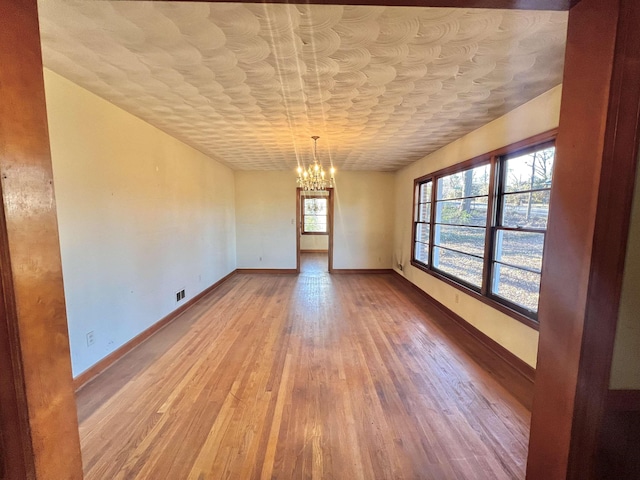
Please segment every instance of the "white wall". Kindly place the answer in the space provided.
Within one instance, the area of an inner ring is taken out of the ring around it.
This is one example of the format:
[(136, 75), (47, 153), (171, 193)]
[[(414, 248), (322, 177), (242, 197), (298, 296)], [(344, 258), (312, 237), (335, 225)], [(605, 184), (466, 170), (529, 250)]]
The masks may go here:
[[(45, 69), (45, 83), (67, 309), (73, 373), (79, 374), (236, 268), (233, 173), (230, 169), (52, 72)], [(185, 288), (187, 297), (179, 304), (175, 301), (175, 291)], [(94, 331), (95, 344), (87, 346), (86, 334)]]
[(336, 175), (334, 205), (334, 256), (333, 265), (334, 269), (390, 269), (392, 265), (395, 189), (395, 173), (389, 173), (356, 171), (358, 172), (342, 171)]
[(472, 297), (411, 266), (411, 245), (413, 186), (414, 179), (435, 171), (558, 127), (561, 90), (558, 86), (524, 105), (399, 171), (396, 177), (396, 200), (394, 242), (394, 264), (402, 263), (404, 272), (397, 271), (437, 300), (504, 347), (529, 364), (535, 366), (537, 354), (538, 332)]
[(328, 235), (300, 235), (300, 247), (302, 251), (306, 250), (323, 251), (328, 251)]
[(243, 269), (296, 269), (296, 193), (295, 172), (236, 171), (235, 175), (237, 250), (237, 267)]
[(624, 272), (618, 323), (616, 334), (610, 383), (610, 389), (640, 389), (640, 168), (637, 168), (635, 187)]

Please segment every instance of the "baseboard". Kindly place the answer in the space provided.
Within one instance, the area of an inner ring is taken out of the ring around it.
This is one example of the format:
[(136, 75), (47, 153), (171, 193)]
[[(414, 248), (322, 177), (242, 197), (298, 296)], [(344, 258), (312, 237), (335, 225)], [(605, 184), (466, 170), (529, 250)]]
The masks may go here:
[(432, 304), (447, 317), (464, 329), (481, 344), (509, 365), (526, 379), (533, 384), (535, 380), (535, 369), (501, 345), (476, 328), (454, 312), (394, 270), (395, 277), (407, 286), (411, 288)]
[(609, 390), (607, 398), (607, 407), (609, 410), (620, 411), (640, 411), (640, 390)]
[(300, 250), (300, 253), (321, 253), (328, 254), (328, 250)]
[(73, 383), (74, 388), (77, 392), (84, 386), (128, 353), (174, 320), (199, 300), (236, 274), (236, 270), (230, 273), (186, 302), (186, 303), (167, 315), (120, 347), (74, 378)]
[(297, 273), (296, 269), (237, 269), (236, 272), (243, 274), (295, 274)]
[(338, 274), (390, 274), (394, 272), (392, 269), (333, 269), (331, 273)]

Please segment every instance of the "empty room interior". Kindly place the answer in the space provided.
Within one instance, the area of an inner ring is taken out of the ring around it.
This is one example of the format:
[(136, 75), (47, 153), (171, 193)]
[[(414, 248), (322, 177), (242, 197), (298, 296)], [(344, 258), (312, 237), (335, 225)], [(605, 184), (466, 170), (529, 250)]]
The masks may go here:
[(0, 400), (0, 479), (487, 479), (640, 478), (640, 198), (636, 186), (640, 66), (640, 7), (629, 0), (424, 1), (391, 7), (377, 1), (340, 4), (163, 1), (1, 0), (0, 53), (0, 91), (6, 100), (0, 108), (0, 167), (2, 178), (2, 364), (5, 375)]

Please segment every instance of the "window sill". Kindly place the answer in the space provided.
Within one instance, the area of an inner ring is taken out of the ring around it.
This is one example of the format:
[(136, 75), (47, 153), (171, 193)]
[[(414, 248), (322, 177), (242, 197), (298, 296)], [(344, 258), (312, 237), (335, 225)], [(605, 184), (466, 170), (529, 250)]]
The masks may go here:
[(537, 331), (539, 330), (539, 322), (517, 311), (512, 309), (505, 305), (468, 287), (458, 283), (447, 277), (427, 268), (421, 264), (412, 260), (411, 265), (423, 272), (428, 274), (459, 290), (489, 306)]
[(302, 232), (301, 235), (322, 235), (326, 236), (329, 234), (326, 232)]

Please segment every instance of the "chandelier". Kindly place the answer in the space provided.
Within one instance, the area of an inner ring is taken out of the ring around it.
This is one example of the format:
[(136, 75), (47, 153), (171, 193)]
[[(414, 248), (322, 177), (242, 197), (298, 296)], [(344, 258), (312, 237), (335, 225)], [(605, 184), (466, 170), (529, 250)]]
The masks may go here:
[(297, 169), (297, 185), (305, 191), (318, 191), (333, 187), (335, 169), (331, 167), (330, 172), (330, 176), (328, 179), (321, 164), (318, 163), (317, 154), (317, 140), (321, 137), (317, 136), (310, 137), (314, 140), (314, 163), (304, 170), (300, 165)]

